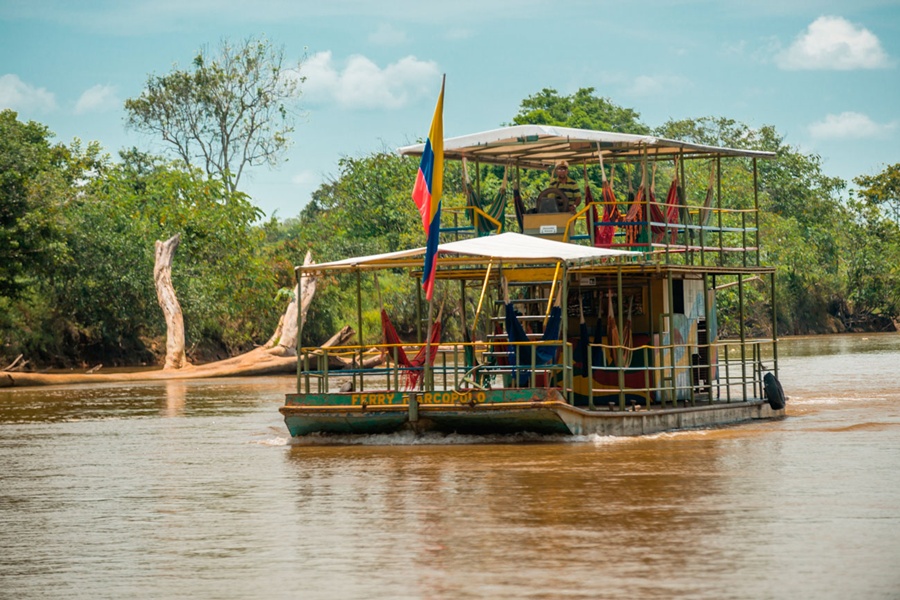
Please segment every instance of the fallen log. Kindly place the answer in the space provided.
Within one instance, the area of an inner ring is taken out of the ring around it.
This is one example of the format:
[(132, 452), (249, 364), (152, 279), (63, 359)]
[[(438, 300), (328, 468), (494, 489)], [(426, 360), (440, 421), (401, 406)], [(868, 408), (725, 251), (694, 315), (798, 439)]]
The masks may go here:
[[(305, 275), (295, 288), (293, 298), (281, 318), (275, 332), (266, 344), (241, 355), (201, 365), (192, 365), (183, 358), (178, 368), (179, 338), (183, 356), (183, 323), (179, 334), (180, 309), (171, 284), (171, 275), (166, 266), (170, 267), (172, 255), (178, 244), (178, 235), (165, 242), (157, 242), (157, 266), (160, 270), (154, 280), (163, 284), (157, 286), (160, 304), (164, 311), (168, 325), (166, 366), (161, 370), (144, 371), (129, 373), (101, 374), (93, 372), (83, 373), (36, 373), (4, 371), (0, 377), (0, 387), (15, 387), (192, 379), (251, 376), (294, 373), (297, 366), (296, 345), (299, 323), (304, 322), (316, 288), (316, 278)], [(320, 347), (325, 348), (347, 344), (355, 335), (355, 331), (346, 325)], [(339, 360), (329, 368), (337, 369), (348, 368), (349, 364)], [(312, 264), (311, 253), (306, 254), (304, 265)], [(378, 365), (367, 360), (364, 364)], [(18, 358), (8, 369), (15, 367)], [(297, 316), (298, 309), (300, 313), (299, 322)]]

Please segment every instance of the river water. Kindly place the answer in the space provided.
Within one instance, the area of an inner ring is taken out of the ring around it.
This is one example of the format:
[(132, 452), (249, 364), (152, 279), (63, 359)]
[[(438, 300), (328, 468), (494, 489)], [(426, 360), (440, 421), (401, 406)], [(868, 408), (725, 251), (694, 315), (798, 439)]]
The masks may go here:
[(640, 438), (521, 438), (379, 436), (375, 438), (290, 441), (277, 409), (293, 382), (291, 377), (0, 390), (0, 598), (444, 598), (900, 598), (900, 334), (786, 339), (780, 346), (780, 376), (788, 398), (788, 418), (719, 430), (679, 432)]

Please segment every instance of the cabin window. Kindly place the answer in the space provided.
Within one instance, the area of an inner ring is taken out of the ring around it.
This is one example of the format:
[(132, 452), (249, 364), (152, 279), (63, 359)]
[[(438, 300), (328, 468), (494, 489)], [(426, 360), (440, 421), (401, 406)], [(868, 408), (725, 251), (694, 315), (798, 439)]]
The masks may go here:
[(673, 305), (672, 310), (673, 314), (685, 314), (685, 303), (684, 284), (684, 280), (677, 279), (672, 281), (673, 295)]

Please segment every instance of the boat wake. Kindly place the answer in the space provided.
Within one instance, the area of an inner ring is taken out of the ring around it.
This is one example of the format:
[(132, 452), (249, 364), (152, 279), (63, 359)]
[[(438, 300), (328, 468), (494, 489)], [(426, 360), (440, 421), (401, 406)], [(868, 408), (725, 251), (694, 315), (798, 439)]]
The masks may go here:
[[(410, 446), (503, 444), (554, 444), (567, 443), (603, 445), (626, 442), (628, 438), (594, 435), (583, 435), (579, 436), (536, 434), (527, 432), (512, 434), (487, 434), (483, 435), (445, 434), (434, 432), (428, 432), (420, 434), (408, 431), (386, 434), (346, 435), (313, 434), (296, 438), (287, 439), (284, 444), (292, 446), (330, 446), (353, 445), (388, 446)], [(273, 440), (272, 445), (279, 445)]]

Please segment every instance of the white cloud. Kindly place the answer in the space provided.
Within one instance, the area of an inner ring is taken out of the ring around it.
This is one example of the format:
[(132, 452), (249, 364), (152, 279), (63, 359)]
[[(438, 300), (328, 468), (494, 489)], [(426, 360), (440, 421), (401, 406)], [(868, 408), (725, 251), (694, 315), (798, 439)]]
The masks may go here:
[(889, 66), (890, 62), (877, 37), (865, 27), (854, 25), (842, 17), (822, 16), (811, 23), (805, 32), (800, 35), (788, 49), (776, 55), (776, 64), (781, 68), (787, 70), (847, 70), (884, 68)]
[(0, 108), (9, 108), (19, 111), (38, 112), (49, 112), (56, 109), (55, 95), (44, 88), (38, 88), (24, 82), (16, 75), (12, 74), (0, 75)]
[(375, 44), (383, 46), (389, 46), (402, 44), (406, 43), (409, 39), (405, 31), (399, 29), (388, 23), (381, 23), (375, 31), (368, 36), (369, 41)]
[(331, 51), (316, 53), (301, 66), (301, 74), (307, 78), (301, 89), (305, 99), (313, 103), (324, 103), (335, 102), (344, 109), (371, 109), (376, 108), (397, 109), (405, 107), (415, 98), (433, 95), (440, 75), (437, 65), (431, 61), (422, 61), (413, 56), (408, 56), (382, 69), (371, 60), (361, 55), (354, 55), (347, 59), (342, 70), (333, 61)]
[(810, 135), (817, 139), (855, 139), (878, 138), (896, 127), (896, 123), (891, 123), (883, 125), (873, 121), (866, 115), (860, 113), (847, 111), (837, 115), (829, 114), (821, 121), (815, 122), (809, 126)]
[(656, 76), (649, 76), (643, 75), (635, 78), (631, 83), (628, 89), (628, 93), (633, 96), (652, 96), (679, 91), (687, 85), (687, 80), (681, 77), (668, 75)]
[(116, 94), (116, 90), (114, 86), (104, 85), (95, 85), (84, 92), (76, 103), (75, 110), (75, 114), (82, 114), (92, 112), (104, 112), (117, 109), (122, 105)]

